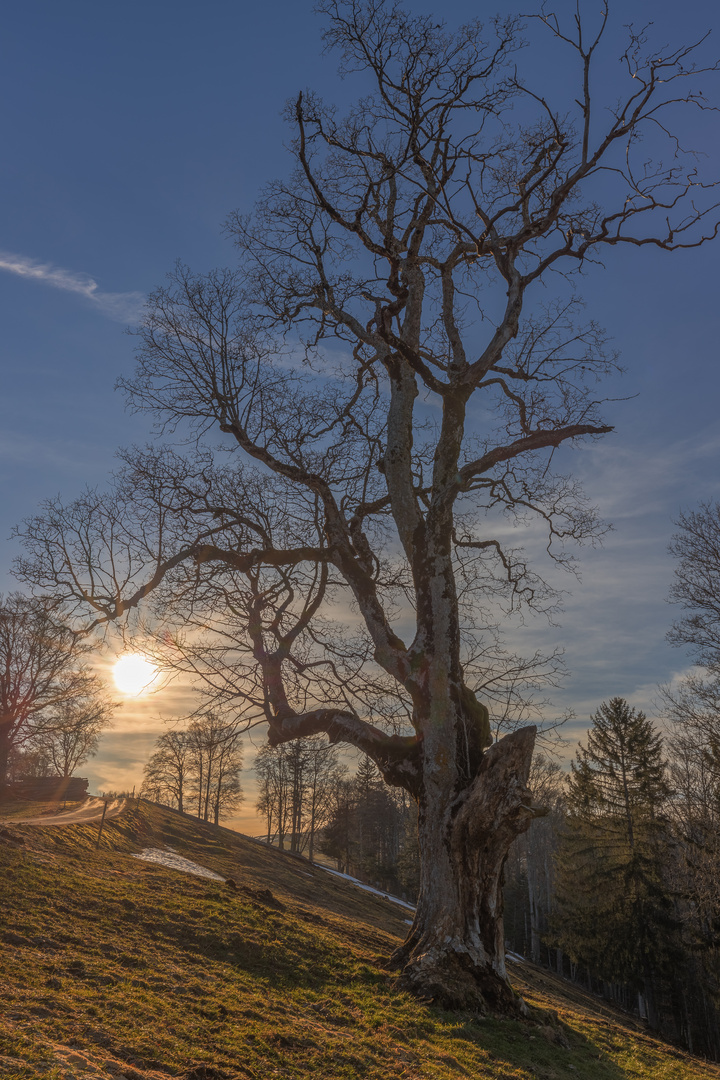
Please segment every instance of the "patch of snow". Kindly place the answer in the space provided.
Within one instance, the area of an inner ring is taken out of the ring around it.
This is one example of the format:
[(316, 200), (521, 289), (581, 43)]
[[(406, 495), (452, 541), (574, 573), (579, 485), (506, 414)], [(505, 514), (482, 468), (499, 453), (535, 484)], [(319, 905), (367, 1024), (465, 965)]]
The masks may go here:
[(315, 864), (320, 868), (333, 875), (343, 879), (353, 884), (357, 887), (363, 890), (399, 905), (410, 911), (415, 911), (416, 909), (414, 905), (409, 904), (402, 900), (368, 885), (351, 876), (318, 864)]
[(168, 868), (200, 877), (218, 881), (225, 881), (223, 877), (208, 869), (169, 850), (148, 848), (137, 854), (133, 854), (135, 858), (164, 866)]
[(514, 952), (510, 951), (506, 951), (505, 958), (517, 963), (524, 963), (526, 958)]

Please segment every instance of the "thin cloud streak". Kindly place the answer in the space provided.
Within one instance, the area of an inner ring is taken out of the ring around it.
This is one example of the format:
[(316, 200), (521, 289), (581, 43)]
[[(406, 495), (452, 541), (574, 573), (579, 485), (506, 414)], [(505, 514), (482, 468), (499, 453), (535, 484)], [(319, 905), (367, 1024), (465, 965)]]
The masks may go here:
[(81, 296), (109, 318), (123, 323), (137, 321), (141, 316), (145, 297), (139, 292), (115, 293), (104, 292), (100, 290), (97, 282), (90, 275), (76, 273), (48, 263), (42, 263), (25, 256), (0, 251), (0, 269), (18, 276), (43, 283), (54, 288)]
[[(45, 475), (50, 465), (74, 476), (78, 475), (83, 482), (88, 480), (88, 462), (90, 455), (97, 472), (111, 468), (114, 454), (108, 449), (106, 464), (102, 454), (94, 444), (74, 440), (46, 437), (36, 438), (21, 431), (10, 428), (0, 433), (0, 464), (6, 468), (43, 470)], [(8, 471), (0, 475), (0, 484), (6, 482), (16, 487), (18, 482), (16, 473)]]

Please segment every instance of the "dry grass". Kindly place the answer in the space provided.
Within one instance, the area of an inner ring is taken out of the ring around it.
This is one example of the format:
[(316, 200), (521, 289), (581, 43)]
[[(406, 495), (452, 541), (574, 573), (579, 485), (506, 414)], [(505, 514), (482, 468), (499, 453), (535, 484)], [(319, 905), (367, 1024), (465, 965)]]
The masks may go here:
[[(302, 861), (196, 820), (143, 803), (105, 825), (101, 847), (96, 851), (97, 824), (49, 828), (6, 825), (0, 832), (2, 975), (5, 1009), (0, 1027), (0, 1076), (5, 1080), (74, 1080), (81, 1077), (144, 1080), (181, 1076), (191, 1080), (233, 1080), (237, 1078), (299, 1080), (510, 1078), (517, 1080), (720, 1080), (720, 1070), (647, 1035), (622, 1015), (527, 964), (512, 968), (517, 986), (539, 1010), (554, 1010), (533, 1024), (486, 1019), (428, 1008), (399, 989), (383, 961), (406, 930), (404, 909), (360, 891)], [(192, 877), (136, 860), (131, 855), (146, 846), (169, 847), (235, 881), (236, 887)]]

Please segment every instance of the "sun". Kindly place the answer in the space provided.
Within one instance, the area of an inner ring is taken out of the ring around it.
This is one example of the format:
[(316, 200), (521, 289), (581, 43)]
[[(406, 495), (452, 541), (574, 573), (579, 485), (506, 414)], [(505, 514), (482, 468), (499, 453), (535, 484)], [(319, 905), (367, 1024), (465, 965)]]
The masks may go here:
[(139, 696), (150, 690), (159, 673), (157, 666), (148, 658), (137, 653), (129, 653), (120, 657), (113, 666), (113, 678), (118, 689), (121, 693), (131, 696)]

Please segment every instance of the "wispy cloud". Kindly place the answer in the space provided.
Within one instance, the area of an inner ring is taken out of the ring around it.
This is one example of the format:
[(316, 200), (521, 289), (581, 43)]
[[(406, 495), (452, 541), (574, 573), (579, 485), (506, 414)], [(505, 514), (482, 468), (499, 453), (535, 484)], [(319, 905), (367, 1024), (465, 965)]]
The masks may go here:
[(90, 275), (76, 273), (49, 263), (43, 263), (25, 256), (0, 251), (0, 269), (18, 276), (33, 280), (55, 288), (81, 296), (108, 317), (118, 322), (132, 322), (138, 320), (142, 312), (144, 297), (140, 292), (113, 293), (101, 291), (97, 283)]
[(0, 491), (5, 484), (18, 488), (17, 469), (36, 470), (47, 477), (49, 467), (86, 478), (88, 474), (88, 457), (91, 452), (93, 463), (98, 462), (98, 475), (103, 469), (112, 468), (112, 449), (108, 449), (106, 462), (98, 447), (80, 439), (58, 438), (45, 434), (41, 438), (4, 425), (4, 430), (0, 431), (0, 464), (3, 468), (0, 472)]

